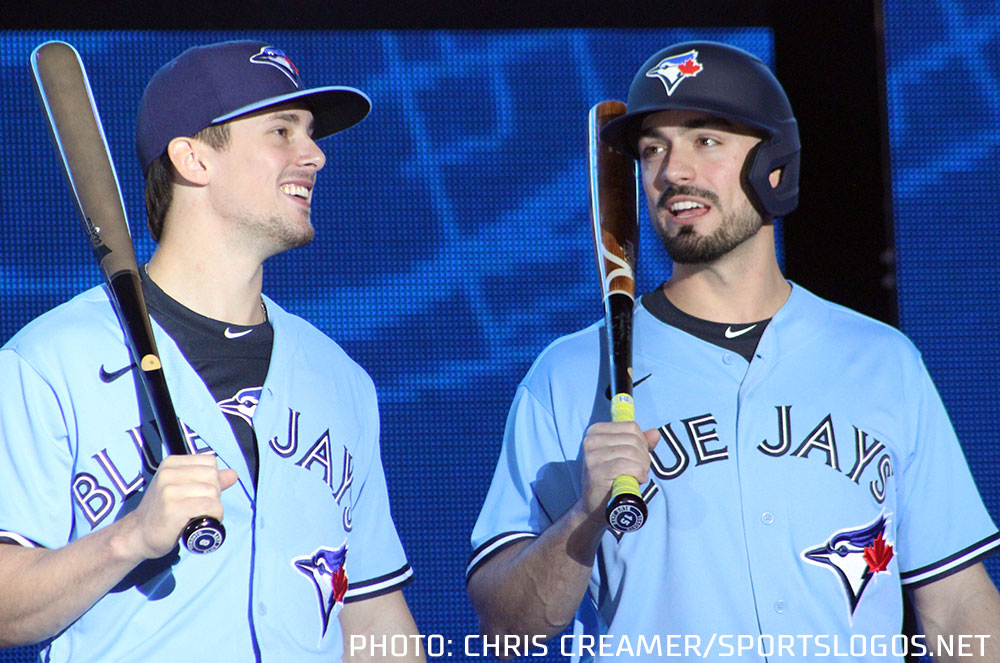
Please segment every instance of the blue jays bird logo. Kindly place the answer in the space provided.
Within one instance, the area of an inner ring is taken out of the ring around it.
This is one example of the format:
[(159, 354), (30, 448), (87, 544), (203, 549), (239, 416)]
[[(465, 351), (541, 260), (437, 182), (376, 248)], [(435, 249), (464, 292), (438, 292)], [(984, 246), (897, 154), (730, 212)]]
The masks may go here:
[(661, 80), (669, 97), (673, 93), (683, 80), (697, 76), (703, 69), (703, 64), (697, 61), (698, 50), (691, 50), (685, 53), (663, 59), (645, 74), (647, 78), (657, 78)]
[(253, 426), (252, 420), (262, 392), (262, 387), (251, 387), (240, 390), (232, 397), (218, 402), (217, 405), (223, 413), (242, 418), (248, 425)]
[(319, 547), (312, 555), (294, 558), (292, 564), (294, 568), (312, 581), (318, 595), (322, 628), (320, 639), (326, 634), (331, 616), (341, 609), (348, 586), (348, 581), (345, 566), (347, 547), (346, 540), (338, 549)]
[(851, 622), (863, 594), (873, 577), (880, 573), (889, 573), (888, 566), (894, 555), (892, 546), (885, 541), (888, 517), (884, 512), (875, 521), (860, 527), (845, 529), (836, 532), (821, 546), (803, 551), (801, 555), (808, 562), (825, 567), (836, 574), (846, 594)]
[(276, 67), (280, 70), (294, 83), (297, 88), (301, 86), (299, 76), (299, 70), (290, 59), (282, 50), (268, 46), (265, 46), (256, 54), (250, 58), (250, 61), (257, 64), (264, 64)]

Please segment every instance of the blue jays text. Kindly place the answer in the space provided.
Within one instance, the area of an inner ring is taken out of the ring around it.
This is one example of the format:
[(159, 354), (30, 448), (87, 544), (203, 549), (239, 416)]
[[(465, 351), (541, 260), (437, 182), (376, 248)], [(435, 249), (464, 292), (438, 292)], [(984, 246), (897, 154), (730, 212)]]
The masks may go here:
[[(777, 435), (773, 440), (765, 439), (758, 444), (757, 449), (768, 456), (779, 457), (791, 452), (791, 456), (806, 458), (815, 452), (825, 457), (825, 464), (837, 472), (842, 472), (832, 417), (829, 413), (817, 423), (810, 432), (793, 450), (791, 417), (792, 406), (777, 406)], [(884, 502), (886, 495), (886, 482), (893, 474), (892, 463), (883, 443), (854, 425), (855, 460), (850, 470), (845, 473), (849, 479), (859, 484), (861, 475), (877, 457), (877, 477), (869, 483), (871, 495), (880, 504)], [(712, 414), (706, 414), (681, 420), (694, 452), (696, 466), (729, 459), (728, 446), (718, 446), (720, 439), (716, 428), (718, 423)], [(690, 466), (690, 456), (669, 422), (658, 429), (666, 447), (673, 456), (673, 464), (668, 466), (661, 459), (663, 447), (659, 446), (652, 455), (652, 471), (658, 477), (665, 480), (677, 478)]]
[[(83, 512), (92, 528), (96, 528), (114, 509), (116, 501), (115, 491), (123, 502), (143, 487), (149, 477), (155, 473), (158, 464), (140, 425), (126, 431), (142, 461), (142, 467), (132, 479), (126, 479), (120, 469), (126, 462), (133, 464), (133, 459), (111, 459), (105, 448), (93, 456), (107, 477), (111, 487), (105, 485), (93, 474), (81, 470), (74, 476), (72, 484), (73, 499)], [(351, 454), (344, 448), (343, 473), (335, 487), (330, 434), (328, 429), (295, 461), (295, 465), (308, 471), (315, 465), (319, 465), (323, 472), (323, 479), (330, 487), (338, 504), (351, 486), (353, 481), (353, 464)], [(275, 437), (269, 440), (267, 446), (281, 458), (291, 458), (299, 453), (299, 412), (289, 409), (288, 438), (282, 441)], [(185, 443), (190, 453), (212, 452), (202, 438), (182, 421), (181, 426), (185, 436)], [(343, 522), (346, 532), (351, 530), (350, 507), (344, 507)]]

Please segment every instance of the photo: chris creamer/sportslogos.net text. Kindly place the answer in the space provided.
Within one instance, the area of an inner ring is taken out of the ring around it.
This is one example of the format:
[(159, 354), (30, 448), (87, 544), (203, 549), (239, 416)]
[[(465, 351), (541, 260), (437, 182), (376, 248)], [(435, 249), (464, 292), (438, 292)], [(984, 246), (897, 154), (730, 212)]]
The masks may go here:
[(683, 658), (736, 657), (755, 655), (773, 658), (841, 657), (845, 658), (926, 656), (983, 657), (989, 634), (960, 634), (928, 638), (922, 635), (858, 634), (845, 638), (835, 634), (713, 634), (707, 639), (697, 634), (605, 635), (569, 634), (548, 640), (541, 636), (490, 636), (471, 634), (458, 641), (439, 634), (372, 636), (352, 635), (347, 646), (349, 656), (398, 657), (413, 655), (421, 644), (428, 658), (466, 657), (480, 658), (543, 657), (550, 654), (585, 657), (672, 657)]

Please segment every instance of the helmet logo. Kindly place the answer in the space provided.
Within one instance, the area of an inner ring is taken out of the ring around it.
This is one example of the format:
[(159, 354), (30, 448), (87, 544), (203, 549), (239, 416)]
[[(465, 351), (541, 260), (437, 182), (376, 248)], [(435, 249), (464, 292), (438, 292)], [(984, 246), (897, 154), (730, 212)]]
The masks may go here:
[(702, 71), (703, 65), (697, 61), (698, 50), (691, 50), (682, 54), (668, 57), (662, 60), (645, 74), (648, 78), (658, 78), (663, 84), (668, 96), (672, 95), (680, 83), (687, 78), (693, 77)]

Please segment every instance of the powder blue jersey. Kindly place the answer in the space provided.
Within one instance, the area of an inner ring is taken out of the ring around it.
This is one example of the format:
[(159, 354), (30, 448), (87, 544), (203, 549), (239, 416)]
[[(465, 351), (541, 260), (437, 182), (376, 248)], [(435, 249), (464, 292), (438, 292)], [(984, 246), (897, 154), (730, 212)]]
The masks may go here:
[[(642, 429), (659, 429), (660, 439), (652, 454), (651, 481), (642, 488), (650, 515), (641, 531), (620, 535), (605, 533), (574, 627), (577, 636), (607, 636), (608, 653), (635, 653), (652, 660), (658, 656), (637, 648), (658, 638), (664, 657), (670, 642), (700, 645), (690, 658), (733, 660), (741, 636), (754, 637), (754, 648), (741, 654), (743, 659), (761, 660), (770, 643), (797, 641), (796, 655), (835, 660), (855, 633), (882, 639), (901, 632), (903, 587), (930, 582), (977, 560), (1000, 545), (997, 530), (983, 506), (942, 403), (915, 347), (896, 330), (821, 299), (794, 284), (790, 298), (765, 329), (752, 361), (661, 322), (639, 305), (635, 311), (633, 372), (636, 420)], [(581, 496), (581, 443), (589, 424), (610, 419), (601, 324), (554, 341), (539, 357), (519, 387), (510, 412), (497, 469), (473, 534), (469, 576), (495, 553), (516, 541), (537, 537)], [(565, 650), (582, 659), (601, 658), (599, 649), (583, 649), (583, 638), (568, 641)]]
[[(267, 299), (274, 340), (269, 372), (260, 392), (246, 397), (259, 447), (259, 472), (256, 492), (233, 431), (208, 390), (169, 337), (154, 323), (154, 331), (173, 400), (192, 451), (215, 451), (221, 467), (235, 468), (241, 481), (223, 493), (225, 544), (213, 554), (195, 555), (182, 548), (162, 559), (144, 562), (42, 652), (48, 661), (283, 661), (339, 660), (344, 646), (337, 616), (344, 604), (396, 589), (412, 575), (393, 525), (379, 451), (379, 421), (374, 387), (368, 375), (325, 335)], [(121, 331), (103, 288), (94, 288), (34, 320), (0, 349), (0, 537), (23, 544), (58, 548), (112, 522), (137, 504), (162, 452), (149, 412), (139, 412), (135, 381)]]

